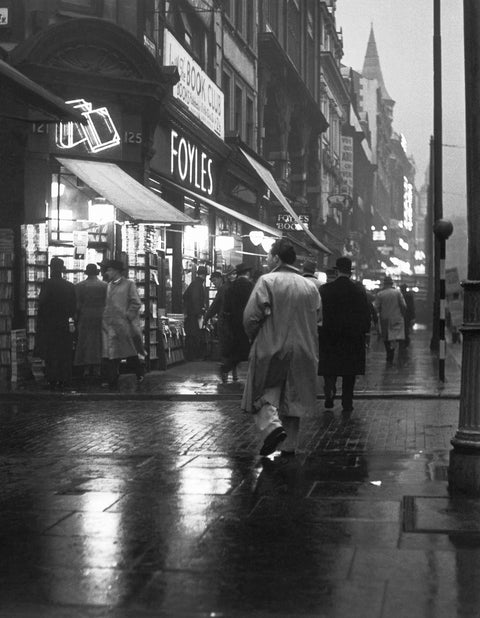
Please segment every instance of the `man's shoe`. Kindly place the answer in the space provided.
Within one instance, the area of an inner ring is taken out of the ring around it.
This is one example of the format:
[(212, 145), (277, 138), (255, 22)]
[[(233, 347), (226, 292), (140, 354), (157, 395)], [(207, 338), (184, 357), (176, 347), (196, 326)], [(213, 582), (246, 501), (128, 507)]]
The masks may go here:
[(276, 427), (267, 437), (264, 441), (262, 448), (260, 450), (260, 456), (265, 457), (271, 454), (277, 450), (278, 445), (286, 439), (287, 435), (283, 427)]
[(333, 398), (326, 398), (325, 400), (324, 407), (327, 409), (332, 409), (334, 406), (334, 402)]
[(295, 451), (287, 451), (281, 450), (280, 452), (280, 456), (278, 456), (282, 459), (292, 459), (294, 458), (296, 454)]

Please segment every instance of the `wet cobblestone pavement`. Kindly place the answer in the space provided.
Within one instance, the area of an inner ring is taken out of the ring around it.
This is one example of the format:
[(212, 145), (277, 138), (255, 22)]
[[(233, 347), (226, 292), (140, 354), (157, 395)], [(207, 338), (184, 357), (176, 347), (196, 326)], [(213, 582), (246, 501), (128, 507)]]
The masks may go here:
[[(251, 419), (240, 411), (236, 384), (201, 400), (179, 383), (171, 401), (165, 397), (142, 399), (126, 390), (113, 400), (100, 397), (73, 399), (66, 396), (4, 398), (0, 402), (2, 430), (0, 437), (0, 540), (3, 558), (0, 564), (0, 617), (6, 617), (161, 617), (267, 617), (444, 618), (479, 616), (478, 574), (480, 570), (480, 502), (448, 495), (446, 480), (449, 447), (458, 421), (458, 400), (453, 382), (449, 393), (440, 387), (427, 394), (424, 384), (435, 384), (435, 375), (424, 365), (423, 388), (396, 395), (394, 389), (370, 395), (360, 388), (351, 420), (342, 420), (339, 404), (331, 411), (324, 410), (321, 399), (303, 424), (299, 454), (294, 460), (260, 459)], [(191, 381), (197, 389), (203, 376), (190, 370)], [(395, 371), (397, 388), (404, 368)]]
[[(0, 399), (6, 397), (23, 399), (28, 396), (35, 398), (48, 398), (53, 395), (71, 399), (85, 398), (108, 399), (122, 399), (126, 396), (137, 399), (181, 399), (190, 398), (194, 400), (229, 399), (241, 397), (242, 383), (246, 373), (246, 363), (241, 364), (239, 370), (240, 383), (221, 384), (218, 374), (219, 363), (211, 361), (199, 361), (172, 365), (165, 371), (152, 371), (146, 374), (144, 382), (138, 389), (134, 375), (120, 375), (120, 392), (111, 393), (101, 387), (101, 379), (75, 379), (70, 387), (62, 392), (50, 393), (42, 381), (29, 380), (20, 384), (12, 391), (0, 392)], [(438, 358), (429, 349), (429, 333), (421, 328), (414, 333), (410, 347), (402, 358), (397, 357), (392, 365), (386, 365), (383, 343), (378, 336), (372, 334), (370, 346), (367, 352), (367, 365), (366, 376), (358, 376), (355, 390), (357, 397), (385, 396), (392, 395), (403, 397), (458, 396), (460, 391), (461, 371), (461, 345), (448, 342), (445, 366), (445, 383), (438, 381)], [(323, 381), (319, 378), (318, 393), (322, 392)]]

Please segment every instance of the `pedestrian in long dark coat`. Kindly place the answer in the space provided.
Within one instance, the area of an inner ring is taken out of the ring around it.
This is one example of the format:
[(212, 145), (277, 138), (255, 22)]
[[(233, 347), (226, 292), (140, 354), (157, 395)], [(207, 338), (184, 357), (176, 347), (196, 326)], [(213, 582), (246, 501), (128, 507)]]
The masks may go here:
[(221, 278), (215, 277), (213, 272), (211, 278), (217, 288), (217, 293), (212, 303), (205, 314), (205, 321), (211, 320), (216, 317), (215, 331), (218, 339), (220, 356), (222, 363), (229, 345), (230, 331), (229, 326), (224, 313), (224, 306), (225, 294), (237, 276), (235, 268), (231, 264), (227, 269), (224, 275), (220, 274)]
[(99, 270), (95, 264), (88, 264), (85, 271), (87, 278), (77, 284), (75, 288), (77, 303), (77, 309), (76, 313), (78, 338), (76, 347), (74, 365), (83, 366), (95, 374), (100, 376), (100, 367), (102, 356), (102, 322), (108, 284), (98, 278)]
[(228, 287), (225, 293), (223, 306), (224, 314), (225, 328), (228, 333), (225, 338), (224, 345), (224, 358), (221, 368), (221, 378), (224, 383), (228, 381), (228, 375), (231, 370), (233, 380), (238, 382), (238, 375), (237, 370), (240, 363), (248, 359), (250, 348), (250, 341), (248, 336), (245, 331), (243, 323), (243, 314), (253, 288), (254, 287), (250, 277), (251, 271), (251, 267), (246, 264), (242, 263), (236, 266), (236, 271), (237, 277)]
[(333, 408), (336, 391), (337, 376), (342, 376), (342, 405), (344, 417), (349, 417), (353, 409), (353, 394), (356, 376), (365, 374), (365, 337), (370, 328), (370, 309), (365, 289), (360, 283), (351, 280), (351, 259), (342, 256), (336, 261), (337, 277), (334, 281), (324, 284), (320, 289), (323, 312), (322, 337), (319, 352), (319, 361), (318, 374), (324, 376), (325, 408)]
[(206, 294), (205, 281), (207, 273), (207, 269), (203, 266), (199, 266), (195, 277), (185, 291), (183, 295), (184, 311), (185, 347), (184, 352), (186, 361), (198, 360), (203, 358), (206, 350), (202, 349), (201, 324), (203, 320), (206, 306)]
[(45, 376), (51, 389), (62, 388), (70, 381), (72, 376), (73, 336), (70, 330), (69, 320), (75, 316), (76, 302), (74, 285), (63, 278), (65, 270), (64, 262), (61, 258), (53, 257), (50, 262), (50, 278), (45, 281), (41, 288), (38, 301), (37, 328), (35, 347), (35, 354), (45, 361)]

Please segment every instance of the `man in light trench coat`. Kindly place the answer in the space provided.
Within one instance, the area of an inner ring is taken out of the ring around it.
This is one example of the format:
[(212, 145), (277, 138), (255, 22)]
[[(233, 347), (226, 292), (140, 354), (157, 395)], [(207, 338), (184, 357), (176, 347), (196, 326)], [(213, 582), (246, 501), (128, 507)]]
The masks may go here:
[(384, 285), (383, 289), (378, 292), (375, 301), (375, 307), (378, 313), (380, 325), (386, 353), (386, 362), (391, 365), (393, 362), (397, 341), (399, 349), (399, 356), (404, 355), (405, 334), (404, 317), (406, 310), (406, 303), (400, 290), (394, 287), (392, 277), (386, 276), (383, 281)]
[(139, 316), (141, 302), (134, 281), (123, 277), (124, 265), (120, 260), (110, 260), (106, 266), (106, 272), (109, 280), (107, 291), (106, 302), (103, 317), (103, 357), (108, 359), (107, 368), (107, 376), (110, 389), (115, 391), (118, 387), (120, 361), (123, 359), (129, 361), (136, 374), (138, 384), (143, 380), (144, 370), (138, 355), (145, 356)]
[(282, 443), (281, 455), (287, 457), (295, 454), (301, 418), (316, 405), (316, 389), (318, 354), (318, 342), (317, 325), (321, 316), (321, 300), (317, 287), (300, 273), (293, 265), (296, 257), (292, 244), (287, 239), (279, 239), (272, 245), (267, 260), (270, 272), (259, 278), (251, 294), (244, 312), (244, 329), (253, 342), (250, 350), (248, 371), (242, 402), (242, 409), (253, 414), (253, 419), (263, 441), (260, 453), (264, 457), (273, 454)]

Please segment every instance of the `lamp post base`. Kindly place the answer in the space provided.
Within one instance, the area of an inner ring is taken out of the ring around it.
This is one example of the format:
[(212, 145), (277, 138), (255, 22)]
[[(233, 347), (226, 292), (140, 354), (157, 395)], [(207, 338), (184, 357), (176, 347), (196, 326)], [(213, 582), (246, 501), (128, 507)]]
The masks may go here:
[(472, 449), (459, 448), (459, 449), (454, 448), (450, 453), (449, 467), (448, 472), (448, 489), (450, 493), (463, 493), (473, 497), (480, 496), (480, 449), (476, 448)]

